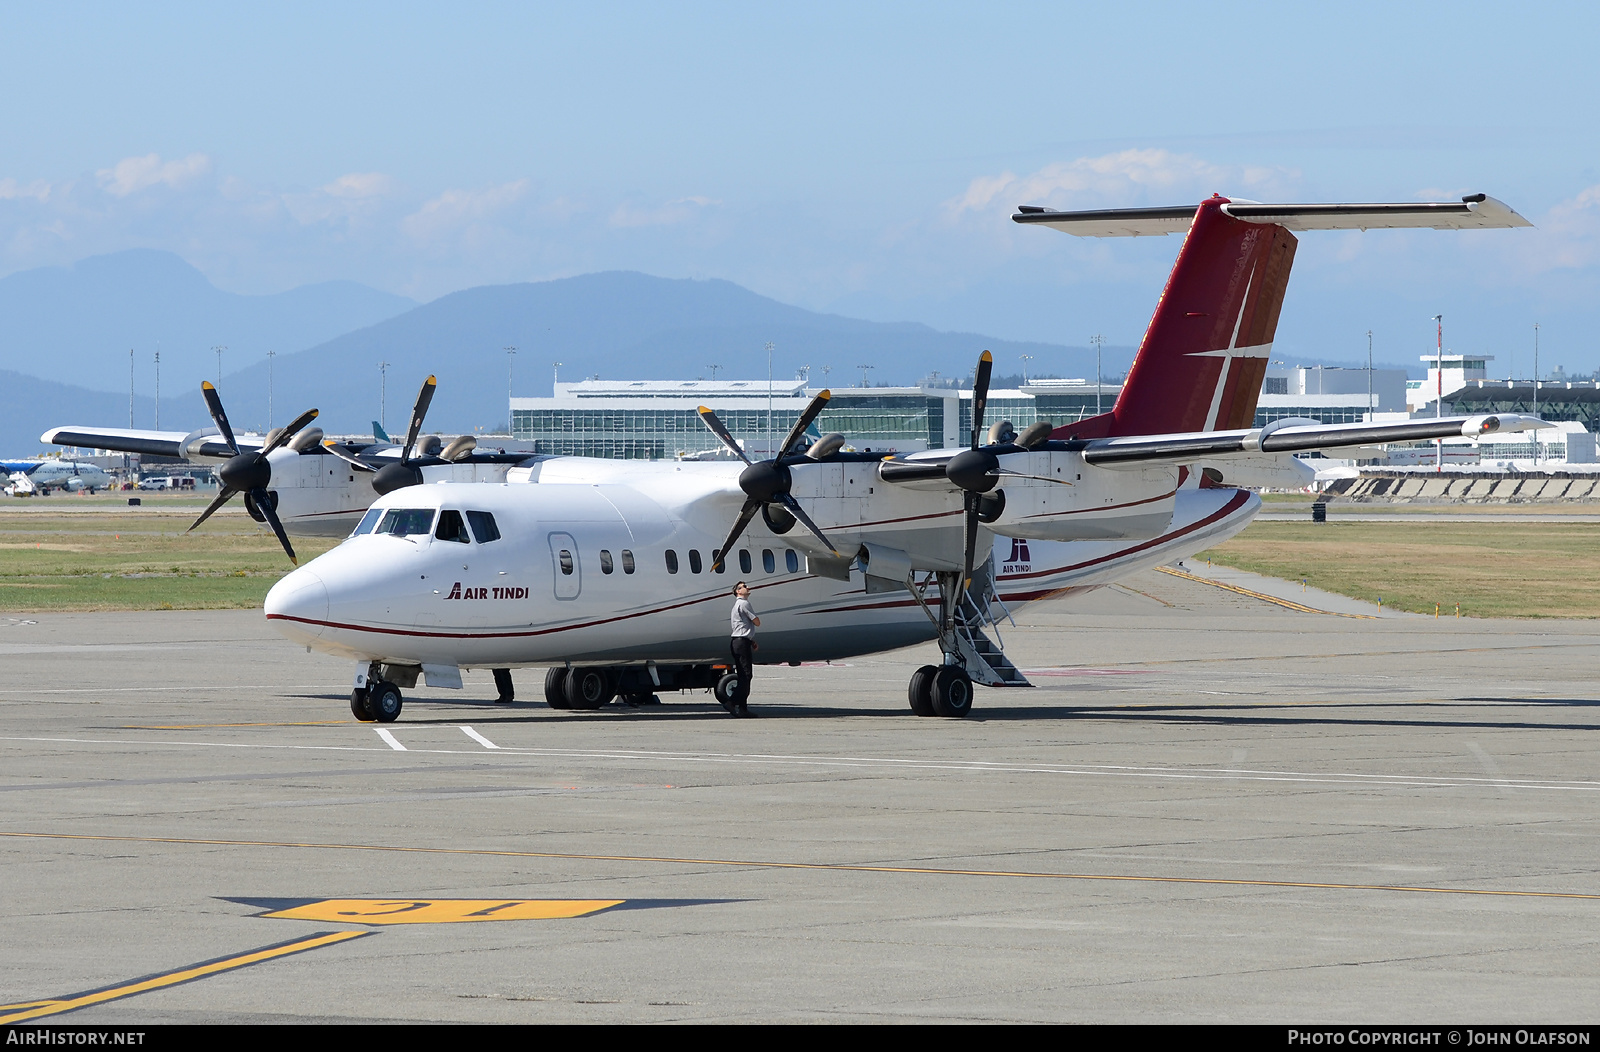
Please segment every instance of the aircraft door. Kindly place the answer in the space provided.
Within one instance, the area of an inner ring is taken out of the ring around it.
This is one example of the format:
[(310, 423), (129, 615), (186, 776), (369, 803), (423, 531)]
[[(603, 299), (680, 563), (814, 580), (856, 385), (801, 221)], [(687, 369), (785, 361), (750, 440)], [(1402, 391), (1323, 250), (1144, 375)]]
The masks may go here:
[(581, 569), (578, 548), (572, 535), (562, 532), (549, 534), (549, 539), (554, 577), (554, 595), (559, 600), (569, 600), (577, 598), (581, 589)]

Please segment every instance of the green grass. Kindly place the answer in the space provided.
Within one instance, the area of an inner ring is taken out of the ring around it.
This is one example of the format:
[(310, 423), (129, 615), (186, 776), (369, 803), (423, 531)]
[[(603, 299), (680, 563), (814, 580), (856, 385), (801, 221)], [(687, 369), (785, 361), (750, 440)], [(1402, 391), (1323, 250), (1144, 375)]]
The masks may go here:
[[(184, 533), (205, 502), (173, 497), (138, 508), (127, 508), (125, 497), (109, 502), (70, 497), (57, 500), (0, 503), (0, 612), (246, 608), (259, 606), (269, 588), (293, 567), (271, 533), (242, 514), (219, 513), (193, 533)], [(335, 546), (335, 539), (290, 538), (302, 562)]]
[(1600, 524), (1513, 520), (1488, 523), (1419, 522), (1396, 518), (1397, 522), (1255, 522), (1237, 537), (1198, 556), (1223, 565), (1293, 581), (1306, 579), (1311, 586), (1370, 602), (1381, 598), (1385, 607), (1432, 615), (1438, 603), (1443, 615), (1454, 615), (1457, 603), (1464, 617), (1600, 617)]

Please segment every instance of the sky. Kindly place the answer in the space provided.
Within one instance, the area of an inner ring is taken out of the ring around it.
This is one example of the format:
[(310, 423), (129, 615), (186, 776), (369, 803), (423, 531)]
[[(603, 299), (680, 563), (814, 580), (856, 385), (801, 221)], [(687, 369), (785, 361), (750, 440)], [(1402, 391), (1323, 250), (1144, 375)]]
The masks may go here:
[(265, 294), (320, 280), (349, 279), (425, 301), (463, 288), (625, 268), (670, 277), (722, 277), (788, 303), (865, 318), (1081, 346), (1096, 332), (1113, 344), (1137, 343), (1178, 246), (1178, 238), (1082, 240), (1009, 222), (1017, 203), (1075, 209), (1192, 202), (1212, 193), (1275, 201), (1430, 200), (1488, 191), (1537, 224), (1534, 231), (1303, 233), (1277, 343), (1288, 357), (1364, 360), (1371, 329), (1377, 360), (1413, 363), (1433, 345), (1432, 314), (1445, 314), (1447, 348), (1496, 355), (1491, 370), (1527, 372), (1538, 321), (1544, 367), (1600, 368), (1600, 113), (1592, 44), (1600, 37), (1600, 6), (1578, 4), (901, 4), (213, 4), (5, 6), (0, 17), (0, 275), (137, 246), (175, 250), (227, 291)]

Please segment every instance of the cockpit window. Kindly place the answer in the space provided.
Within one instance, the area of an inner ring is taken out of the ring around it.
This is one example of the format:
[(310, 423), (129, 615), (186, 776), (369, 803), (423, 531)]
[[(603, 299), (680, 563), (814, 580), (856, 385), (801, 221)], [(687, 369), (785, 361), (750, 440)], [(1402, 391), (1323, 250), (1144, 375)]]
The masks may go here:
[(466, 525), (462, 520), (461, 515), (457, 510), (447, 509), (441, 511), (434, 533), (435, 539), (465, 543), (469, 543)]
[(429, 532), (434, 516), (434, 509), (397, 509), (387, 509), (374, 532), (378, 534), (390, 534), (396, 536), (425, 535)]
[(466, 517), (471, 526), (472, 532), (478, 543), (483, 544), (500, 539), (501, 535), (497, 527), (494, 517), (491, 513), (479, 511), (466, 511)]
[(351, 535), (356, 536), (370, 533), (384, 513), (382, 509), (373, 508), (367, 511)]

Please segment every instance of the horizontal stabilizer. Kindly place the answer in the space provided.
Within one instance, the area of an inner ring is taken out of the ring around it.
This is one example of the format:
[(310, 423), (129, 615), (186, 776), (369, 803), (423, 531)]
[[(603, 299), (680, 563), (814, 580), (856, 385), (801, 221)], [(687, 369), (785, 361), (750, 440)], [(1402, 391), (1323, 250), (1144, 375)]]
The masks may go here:
[[(1410, 228), (1465, 229), (1528, 227), (1532, 224), (1503, 203), (1482, 193), (1464, 197), (1460, 202), (1445, 202), (1268, 204), (1235, 200), (1222, 203), (1221, 212), (1246, 223), (1278, 225), (1292, 231)], [(1018, 224), (1046, 226), (1079, 236), (1094, 237), (1152, 236), (1186, 232), (1197, 210), (1191, 206), (1173, 206), (1072, 211), (1059, 211), (1023, 205), (1012, 217)]]

